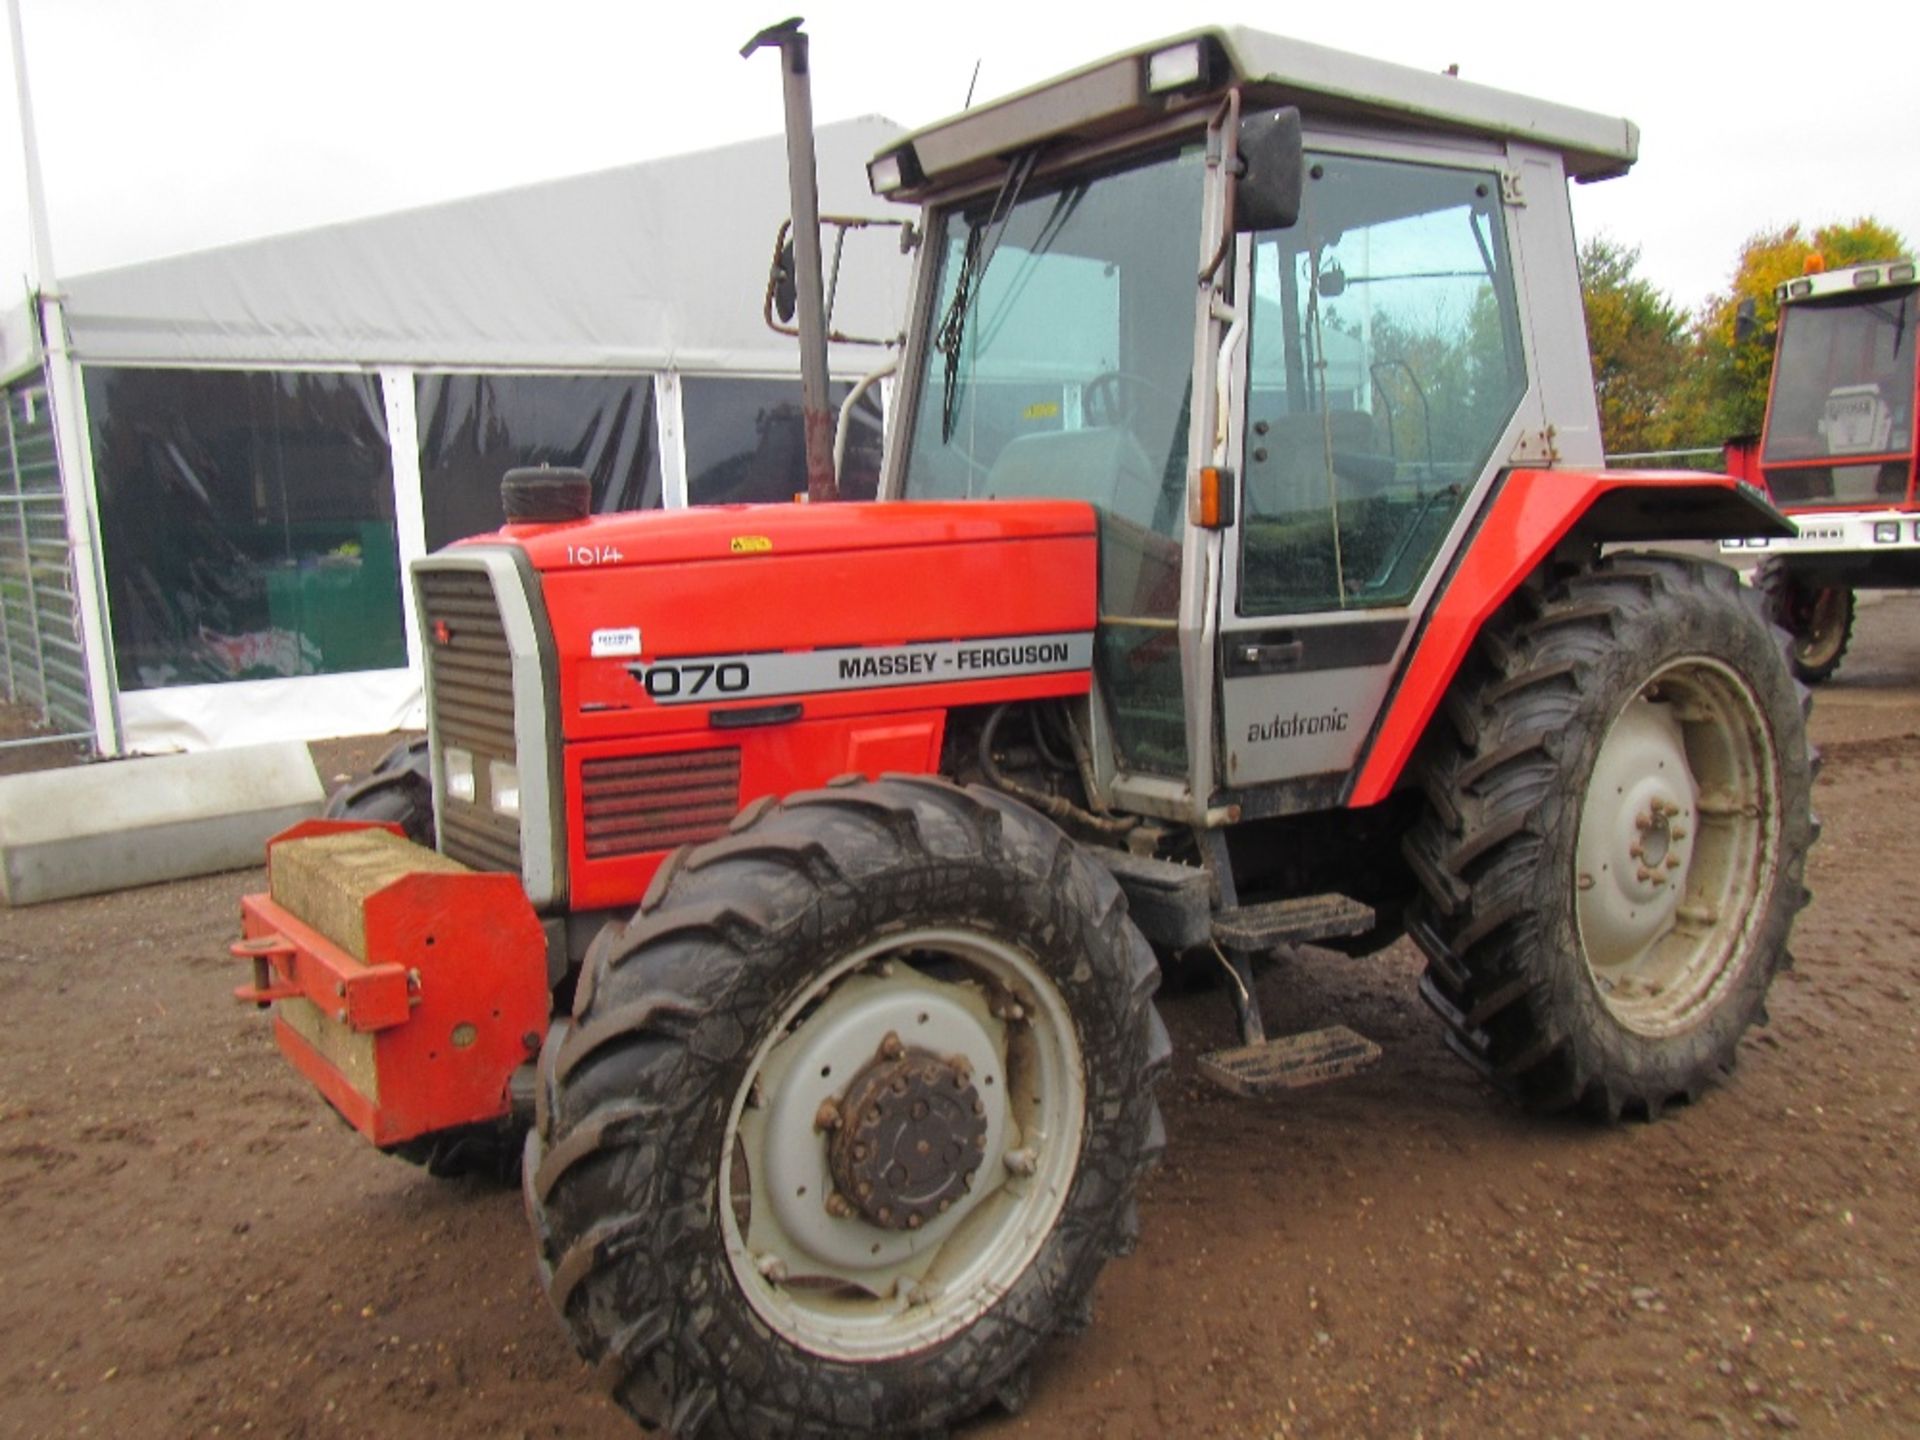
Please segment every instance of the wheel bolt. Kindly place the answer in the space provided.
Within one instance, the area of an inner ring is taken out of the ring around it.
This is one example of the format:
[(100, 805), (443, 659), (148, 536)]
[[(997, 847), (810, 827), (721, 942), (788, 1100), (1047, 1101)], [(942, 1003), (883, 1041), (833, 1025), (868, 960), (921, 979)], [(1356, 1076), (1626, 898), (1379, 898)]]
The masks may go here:
[(830, 1131), (838, 1129), (842, 1123), (842, 1117), (838, 1107), (831, 1098), (822, 1102), (815, 1115), (814, 1126), (815, 1131)]
[(1649, 870), (1645, 865), (1636, 867), (1636, 878), (1641, 882), (1646, 882), (1652, 878), (1653, 872)]
[(896, 1032), (889, 1031), (883, 1039), (880, 1046), (880, 1057), (886, 1060), (897, 1060), (905, 1054), (905, 1047)]
[(789, 1272), (787, 1264), (777, 1256), (769, 1253), (764, 1253), (755, 1258), (756, 1269), (764, 1278), (774, 1283), (782, 1283), (788, 1278)]
[(851, 1218), (855, 1211), (851, 1203), (838, 1192), (830, 1193), (825, 1202), (825, 1208), (828, 1214), (836, 1218)]
[(1007, 1152), (1004, 1158), (1005, 1167), (1014, 1175), (1029, 1176), (1037, 1171), (1037, 1154), (1031, 1146)]
[(1669, 854), (1665, 861), (1666, 867), (1670, 870), (1679, 868), (1681, 861), (1680, 857), (1676, 854)]
[(1669, 832), (1670, 839), (1677, 842), (1685, 839), (1687, 835), (1687, 831), (1681, 826), (1671, 826)]
[(924, 1217), (920, 1212), (914, 1211), (907, 1216), (907, 1225), (910, 1230), (918, 1230), (924, 1225)]

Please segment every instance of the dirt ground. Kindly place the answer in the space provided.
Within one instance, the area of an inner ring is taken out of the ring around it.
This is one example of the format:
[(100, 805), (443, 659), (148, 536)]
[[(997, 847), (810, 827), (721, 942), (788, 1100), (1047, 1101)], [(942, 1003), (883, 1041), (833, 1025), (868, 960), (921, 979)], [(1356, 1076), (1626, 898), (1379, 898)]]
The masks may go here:
[[(1794, 948), (1799, 964), (1775, 986), (1770, 1027), (1747, 1038), (1738, 1077), (1689, 1111), (1613, 1130), (1522, 1118), (1451, 1057), (1414, 991), (1418, 965), (1405, 947), (1362, 963), (1315, 956), (1274, 967), (1261, 982), (1272, 1030), (1346, 1021), (1386, 1047), (1368, 1074), (1282, 1102), (1237, 1102), (1199, 1083), (1190, 1056), (1226, 1038), (1223, 995), (1183, 995), (1166, 1006), (1183, 1058), (1167, 1095), (1169, 1163), (1147, 1184), (1142, 1248), (1103, 1276), (1093, 1329), (1047, 1350), (1026, 1412), (977, 1424), (969, 1436), (1556, 1436), (1891, 1435), (1920, 1433), (1920, 1163), (1920, 917), (1901, 896), (1920, 849), (1920, 597), (1863, 606), (1856, 651), (1818, 700), (1813, 728), (1826, 756), (1816, 798), (1826, 826)], [(537, 1293), (518, 1198), (473, 1182), (439, 1182), (361, 1145), (275, 1055), (262, 1018), (225, 998), (239, 977), (223, 953), (253, 871), (0, 914), (0, 1236), (0, 1433), (23, 1436), (444, 1435), (619, 1437), (634, 1433), (594, 1388)], [(341, 775), (385, 748), (379, 740), (323, 748), (323, 776)]]

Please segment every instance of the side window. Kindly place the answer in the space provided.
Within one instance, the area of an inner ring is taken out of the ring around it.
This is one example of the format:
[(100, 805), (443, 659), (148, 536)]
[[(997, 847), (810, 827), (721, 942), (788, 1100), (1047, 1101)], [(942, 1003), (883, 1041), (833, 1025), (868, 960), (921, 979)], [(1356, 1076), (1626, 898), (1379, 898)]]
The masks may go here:
[(1248, 383), (1240, 612), (1257, 616), (1398, 605), (1409, 600), (1527, 388), (1496, 173), (1329, 155), (1312, 158), (1301, 220), (1295, 227), (1256, 237)]

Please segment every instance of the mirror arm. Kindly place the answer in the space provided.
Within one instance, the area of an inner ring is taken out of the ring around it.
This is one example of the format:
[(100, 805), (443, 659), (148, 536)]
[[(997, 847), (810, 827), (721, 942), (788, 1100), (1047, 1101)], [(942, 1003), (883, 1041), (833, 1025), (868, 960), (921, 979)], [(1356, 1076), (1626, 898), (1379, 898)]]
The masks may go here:
[(1223, 106), (1209, 126), (1208, 163), (1223, 168), (1225, 175), (1225, 191), (1220, 242), (1212, 258), (1199, 274), (1198, 282), (1203, 285), (1211, 284), (1229, 254), (1235, 237), (1234, 210), (1238, 179), (1242, 169), (1238, 153), (1239, 126), (1242, 103), (1241, 89), (1236, 85), (1227, 92)]

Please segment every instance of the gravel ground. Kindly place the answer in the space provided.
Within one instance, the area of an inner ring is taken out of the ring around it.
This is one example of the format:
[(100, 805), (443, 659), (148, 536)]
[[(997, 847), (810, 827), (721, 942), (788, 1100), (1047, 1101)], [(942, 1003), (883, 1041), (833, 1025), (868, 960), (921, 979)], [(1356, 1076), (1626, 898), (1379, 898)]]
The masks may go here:
[[(1093, 1329), (1047, 1350), (1026, 1412), (977, 1424), (971, 1436), (1555, 1436), (1902, 1435), (1920, 1433), (1920, 1303), (1910, 1283), (1919, 1257), (1920, 926), (1901, 897), (1920, 850), (1907, 807), (1920, 804), (1920, 599), (1898, 596), (1863, 606), (1856, 650), (1816, 704), (1814, 729), (1827, 757), (1815, 797), (1827, 829), (1811, 866), (1816, 898), (1795, 932), (1799, 964), (1775, 986), (1771, 1026), (1748, 1037), (1734, 1082), (1666, 1120), (1608, 1130), (1520, 1117), (1447, 1053), (1415, 994), (1418, 963), (1404, 946), (1358, 963), (1312, 953), (1265, 971), (1262, 992), (1274, 1031), (1345, 1021), (1383, 1044), (1386, 1059), (1363, 1076), (1279, 1102), (1237, 1102), (1196, 1080), (1191, 1055), (1227, 1038), (1228, 1004), (1217, 992), (1172, 997), (1166, 1008), (1182, 1057), (1168, 1093), (1169, 1162), (1147, 1185), (1143, 1246), (1102, 1278)], [(441, 1182), (366, 1149), (278, 1059), (260, 1016), (227, 1000), (238, 897), (263, 882), (257, 870), (0, 913), (0, 1002), (11, 1028), (0, 1076), (0, 1225), (10, 1242), (0, 1305), (0, 1432), (24, 1436), (388, 1435), (621, 1436), (631, 1434), (562, 1339), (536, 1288), (518, 1198), (474, 1182)], [(317, 747), (323, 778), (349, 775), (392, 743), (379, 737)]]

